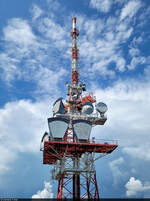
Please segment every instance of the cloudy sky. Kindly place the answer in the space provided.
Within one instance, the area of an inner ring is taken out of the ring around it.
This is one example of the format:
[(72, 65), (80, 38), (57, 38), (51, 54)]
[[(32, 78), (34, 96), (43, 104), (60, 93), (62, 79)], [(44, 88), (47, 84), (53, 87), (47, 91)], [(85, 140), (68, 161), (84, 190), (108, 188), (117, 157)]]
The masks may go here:
[(108, 119), (105, 125), (93, 128), (92, 134), (101, 139), (119, 139), (119, 147), (112, 154), (105, 157), (96, 162), (97, 178), (101, 197), (106, 198), (114, 197), (123, 198), (143, 198), (150, 197), (150, 116), (150, 54), (150, 0), (78, 0), (74, 1), (64, 0), (0, 0), (0, 154), (0, 197), (15, 198), (40, 198), (55, 197), (57, 183), (52, 180), (50, 174), (50, 167), (42, 165), (42, 154), (39, 150), (40, 146), (40, 141), (43, 134), (48, 129), (47, 124), (47, 118), (51, 116), (52, 112), (52, 103), (58, 98), (62, 96), (65, 101), (67, 90), (65, 86), (65, 82), (70, 80), (71, 56), (70, 48), (71, 44), (70, 30), (71, 30), (73, 16), (77, 16), (77, 25), (80, 32), (78, 43), (80, 50), (80, 79), (87, 84), (87, 89), (93, 92), (98, 101), (104, 101), (108, 106), (108, 110), (107, 115)]

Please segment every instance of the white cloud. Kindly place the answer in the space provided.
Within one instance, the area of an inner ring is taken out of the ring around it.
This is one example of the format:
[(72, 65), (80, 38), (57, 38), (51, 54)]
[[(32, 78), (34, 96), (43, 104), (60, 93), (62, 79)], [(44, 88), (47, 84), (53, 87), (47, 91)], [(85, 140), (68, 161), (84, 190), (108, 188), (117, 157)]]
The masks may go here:
[(60, 14), (61, 10), (63, 13), (64, 9), (65, 8), (61, 5), (63, 4), (59, 4), (61, 3), (57, 0), (53, 1), (54, 0), (47, 0), (47, 3), (48, 11), (51, 10), (54, 15), (55, 11), (57, 12), (58, 10)]
[(120, 57), (116, 57), (115, 62), (116, 60), (116, 63), (117, 69), (121, 72), (125, 71), (125, 66), (126, 62), (124, 58)]
[(142, 43), (140, 42), (143, 42), (143, 39), (140, 35), (139, 37), (134, 37), (132, 42), (135, 47), (137, 45)]
[(35, 4), (34, 4), (31, 11), (33, 20), (37, 20), (43, 13), (43, 11), (40, 7)]
[(124, 164), (124, 160), (121, 156), (120, 158), (114, 160), (109, 163), (110, 167), (111, 168), (114, 180), (114, 184), (116, 185), (118, 181), (119, 178), (123, 178), (123, 175), (125, 175), (125, 172), (122, 172), (120, 168), (120, 166)]
[(129, 70), (133, 70), (134, 69), (139, 65), (145, 64), (146, 62), (146, 58), (141, 56), (142, 57), (138, 56), (140, 57), (136, 56), (138, 57), (133, 57), (129, 65), (127, 65), (127, 67)]
[[(107, 139), (119, 139), (119, 144), (126, 153), (131, 157), (137, 158), (145, 160), (149, 160), (149, 146), (150, 138), (149, 134), (150, 128), (149, 120), (150, 106), (150, 96), (149, 92), (150, 88), (150, 83), (146, 81), (137, 81), (134, 79), (129, 79), (125, 81), (119, 81), (111, 87), (107, 87), (105, 90), (99, 89), (95, 89), (95, 94), (97, 98), (97, 101), (101, 101), (105, 102), (108, 106), (107, 118), (108, 118), (106, 123), (104, 127), (99, 128), (95, 128), (95, 137), (105, 139), (107, 136)], [(101, 129), (101, 134), (99, 134), (99, 129)], [(95, 88), (99, 88), (96, 85)], [(143, 147), (146, 146), (146, 149)], [(138, 145), (138, 147), (135, 146)]]
[(110, 11), (112, 2), (111, 0), (91, 0), (90, 3), (90, 5), (92, 8), (96, 8), (98, 11), (106, 13)]
[(55, 21), (49, 18), (43, 18), (41, 21), (41, 23), (39, 29), (42, 33), (43, 33), (49, 38), (53, 40), (64, 40), (65, 38), (66, 33), (65, 32), (63, 28), (64, 27), (62, 27), (58, 24), (55, 23)]
[(101, 61), (96, 63), (92, 66), (91, 71), (95, 72), (99, 72), (100, 75), (105, 76), (114, 77), (115, 74), (113, 70), (111, 70), (107, 69), (107, 66), (110, 62), (110, 60), (103, 60)]
[(116, 35), (116, 41), (120, 42), (121, 43), (125, 42), (129, 39), (133, 32), (133, 28), (131, 27), (126, 27), (126, 30), (122, 31), (119, 31)]
[[(117, 71), (123, 72), (127, 69), (126, 67), (126, 63), (125, 59), (123, 55), (123, 49), (121, 48), (122, 44), (126, 43), (133, 33), (134, 30), (129, 21), (120, 22), (116, 17), (108, 17), (106, 20), (102, 19), (96, 19), (92, 20), (88, 19), (84, 16), (80, 16), (78, 21), (82, 21), (82, 24), (81, 28), (83, 28), (84, 33), (84, 36), (80, 36), (80, 49), (81, 61), (83, 61), (86, 67), (85, 72), (85, 76), (87, 72), (87, 69), (89, 73), (92, 72), (92, 75), (97, 75), (97, 73), (104, 77), (107, 76), (113, 79)], [(110, 65), (112, 62), (114, 63), (113, 68), (109, 69)], [(84, 72), (84, 68), (82, 68), (83, 73)], [(84, 50), (88, 49), (88, 51)]]
[(95, 19), (91, 19), (85, 20), (85, 18), (84, 18), (80, 16), (80, 17), (77, 18), (78, 21), (79, 19), (79, 23), (82, 19), (83, 23), (82, 21), (82, 26), (79, 26), (80, 29), (85, 31), (86, 34), (90, 39), (91, 40), (97, 36), (97, 35), (101, 33), (104, 27), (104, 23), (103, 20), (97, 19), (93, 20)]
[(45, 100), (33, 103), (31, 101), (27, 100), (19, 100), (19, 101), (7, 103), (4, 108), (0, 110), (0, 115), (1, 135), (3, 135), (8, 140), (7, 143), (9, 143), (9, 147), (15, 150), (23, 152), (37, 152), (39, 149), (39, 144), (40, 138), (44, 132), (47, 127), (46, 117), (48, 116), (48, 110), (47, 112), (48, 104), (48, 99), (47, 101)]
[(134, 145), (130, 147), (124, 147), (123, 149), (124, 153), (125, 153), (129, 155), (134, 158), (143, 160), (144, 161), (150, 161), (150, 147), (149, 143), (147, 143), (145, 138), (143, 138), (144, 146), (142, 142), (140, 146), (134, 146)]
[(121, 20), (126, 19), (124, 18), (128, 17), (132, 18), (137, 12), (142, 5), (140, 1), (136, 0), (131, 0), (133, 1), (130, 1), (126, 4), (125, 5), (121, 12), (120, 19)]
[[(48, 80), (47, 83), (45, 78), (48, 74), (52, 79), (56, 73), (56, 79), (55, 86), (51, 87), (54, 89), (57, 84), (57, 80), (61, 79), (66, 73), (62, 68), (58, 69), (62, 61), (59, 53), (61, 52), (65, 59), (70, 57), (68, 49), (69, 42), (71, 42), (71, 38), (66, 34), (68, 31), (68, 27), (57, 24), (55, 17), (49, 16), (47, 17), (40, 8), (35, 4), (32, 9), (33, 21), (29, 23), (27, 21), (16, 18), (9, 21), (8, 26), (4, 28), (4, 36), (7, 48), (5, 53), (8, 58), (10, 68), (6, 72), (3, 59), (1, 61), (5, 75), (10, 82), (15, 79), (29, 80), (30, 76), (39, 89), (35, 91), (48, 93), (48, 88), (53, 81)], [(133, 69), (137, 63), (144, 62), (141, 60), (133, 59), (126, 69), (126, 62), (123, 53), (123, 49), (120, 48), (121, 44), (127, 42), (133, 32), (133, 28), (131, 26), (129, 21), (120, 22), (117, 17), (108, 17), (106, 20), (102, 19), (89, 19), (85, 16), (79, 15), (77, 20), (79, 21), (79, 28), (82, 28), (83, 35), (81, 34), (79, 43), (81, 59), (86, 69), (82, 68), (83, 74), (81, 75), (86, 75), (87, 69), (94, 76), (98, 74), (105, 77), (108, 76), (113, 79), (117, 71), (123, 72), (127, 69)], [(108, 8), (112, 3), (112, 1), (104, 1), (100, 4), (100, 1), (93, 1), (93, 5), (103, 5), (103, 4)], [(37, 27), (37, 29), (40, 33), (40, 35), (35, 35), (32, 30), (32, 26)], [(12, 57), (17, 59), (18, 63), (11, 62)], [(115, 64), (112, 69), (109, 69), (110, 65), (113, 61)], [(43, 79), (39, 79), (39, 74), (43, 75)], [(23, 62), (23, 67), (21, 70), (20, 63)], [(45, 67), (49, 61), (49, 66)], [(59, 70), (63, 73), (58, 73)], [(52, 3), (50, 0), (49, 5)], [(39, 17), (38, 21), (35, 20)], [(118, 3), (116, 0), (114, 3)], [(84, 50), (88, 49), (88, 51)]]
[[(28, 21), (16, 18), (10, 20), (7, 27), (4, 28), (4, 37), (8, 47), (5, 53), (10, 58), (9, 61), (10, 71), (5, 71), (7, 79), (11, 81), (15, 78), (26, 80), (30, 73), (34, 75), (33, 78), (38, 76), (38, 71), (51, 73), (51, 77), (59, 71), (52, 70), (52, 65), (58, 61), (59, 61), (60, 57), (56, 57), (56, 51), (59, 56), (59, 51), (63, 51), (60, 54), (64, 55), (64, 59), (68, 58), (68, 45), (71, 40), (67, 34), (68, 30), (68, 27), (60, 25), (56, 20), (57, 17), (47, 16), (45, 11), (35, 4), (34, 4), (32, 9), (33, 21), (29, 23)], [(130, 19), (127, 21), (120, 22), (117, 17), (109, 17), (105, 19), (89, 19), (85, 16), (79, 15), (78, 19), (80, 26), (84, 32), (84, 37), (81, 33), (80, 40), (80, 51), (81, 59), (86, 67), (87, 64), (90, 66), (85, 68), (87, 73), (87, 70), (95, 75), (98, 73), (103, 76), (115, 77), (116, 71), (124, 72), (126, 69), (134, 69), (136, 64), (145, 62), (141, 59), (133, 58), (130, 65), (126, 68), (125, 58), (123, 56), (123, 49), (120, 48), (123, 43), (127, 42), (133, 32), (133, 28), (130, 23)], [(109, 1), (111, 0), (99, 1), (93, 0), (90, 4), (105, 11), (109, 11), (112, 4), (120, 3), (118, 1)], [(136, 0), (127, 3), (122, 10), (122, 19), (129, 15), (128, 14), (127, 10), (130, 10), (132, 6), (136, 8), (131, 13), (137, 12), (141, 5), (140, 1)], [(22, 63), (22, 60), (24, 64), (23, 71), (18, 64), (13, 64), (11, 60), (12, 56)], [(35, 35), (33, 32), (32, 26), (37, 28), (41, 35)], [(114, 61), (117, 68), (109, 69), (109, 64)], [(37, 86), (43, 86), (42, 92), (44, 89), (45, 83), (43, 78), (43, 84), (41, 79)], [(45, 68), (48, 62), (50, 62), (50, 68)], [(55, 11), (60, 7), (60, 5), (57, 1), (58, 6), (56, 6)], [(52, 2), (51, 0), (48, 3), (50, 9)], [(46, 94), (48, 87), (45, 87)], [(133, 55), (133, 50), (129, 52)], [(54, 13), (54, 11), (51, 7), (52, 13)], [(13, 41), (14, 45), (10, 46)], [(56, 64), (60, 65), (61, 61)], [(84, 50), (88, 48), (88, 52)], [(58, 78), (62, 77), (62, 73)], [(4, 63), (2, 59), (1, 63)]]
[(31, 45), (35, 42), (36, 38), (34, 34), (33, 33), (31, 28), (26, 20), (24, 20), (17, 18), (13, 18), (8, 22), (8, 26), (7, 26), (3, 29), (4, 35), (4, 39), (7, 41), (13, 42), (17, 44), (18, 45), (22, 46), (22, 49), (25, 45), (25, 47)]
[[(11, 168), (10, 168), (12, 163), (16, 160), (17, 156), (17, 154), (10, 149), (8, 148), (8, 144), (3, 142), (3, 141), (0, 140), (1, 145), (0, 146), (0, 154), (1, 152), (0, 157), (0, 176), (7, 173)], [(6, 140), (6, 137), (4, 137), (4, 140)]]
[(128, 182), (127, 182), (125, 186), (127, 190), (126, 193), (126, 194), (128, 197), (133, 196), (135, 196), (139, 193), (143, 192), (148, 191), (150, 192), (150, 185), (146, 184), (142, 184), (142, 182), (140, 180), (136, 179), (133, 177), (132, 176)]
[(132, 57), (136, 56), (139, 56), (140, 52), (141, 51), (137, 48), (132, 47), (129, 49), (129, 53)]
[[(124, 185), (123, 183), (127, 177), (131, 176), (131, 170), (134, 168), (139, 176), (143, 177), (142, 171), (147, 172), (149, 167), (143, 164), (150, 162), (150, 137), (149, 133), (150, 129), (149, 119), (150, 109), (150, 93), (149, 95), (150, 87), (150, 82), (146, 80), (141, 80), (138, 76), (138, 80), (134, 79), (120, 80), (111, 86), (101, 90), (99, 86), (92, 87), (91, 91), (95, 91), (94, 95), (96, 96), (97, 102), (101, 101), (106, 103), (108, 106), (107, 116), (107, 120), (104, 126), (98, 126), (93, 128), (92, 132), (92, 136), (95, 136), (96, 139), (118, 139), (118, 158), (109, 163), (110, 167), (112, 171), (114, 185)], [(136, 167), (141, 160), (141, 167)], [(113, 157), (114, 152), (111, 156)], [(120, 158), (120, 153), (122, 155)]]
[[(49, 106), (49, 101), (48, 99), (46, 100), (38, 101), (34, 103), (28, 100), (21, 100), (7, 103), (4, 108), (0, 109), (0, 126), (1, 130), (0, 135), (0, 149), (1, 153), (0, 158), (0, 173), (3, 174), (10, 170), (11, 168), (10, 164), (14, 162), (16, 160), (17, 156), (20, 152), (26, 152), (35, 153), (39, 152), (40, 146), (40, 142), (44, 132), (47, 130), (48, 132), (47, 120), (47, 116), (48, 118), (51, 114), (51, 109), (50, 111), (48, 110)], [(52, 100), (51, 99), (50, 103), (54, 101)]]
[[(64, 52), (64, 60), (66, 50), (63, 48), (67, 47), (66, 42), (65, 33), (64, 29), (53, 20), (49, 18), (41, 18), (39, 22), (37, 22), (41, 24), (37, 27), (41, 32), (42, 36), (35, 36), (32, 30), (32, 24), (29, 25), (28, 21), (18, 18), (14, 18), (9, 20), (8, 24), (3, 30), (5, 47), (3, 53), (0, 54), (0, 67), (2, 70), (1, 79), (11, 85), (12, 81), (17, 80), (26, 81), (30, 81), (34, 82), (36, 86), (35, 89), (36, 92), (45, 94), (50, 92), (53, 93), (57, 88), (58, 81), (62, 78), (67, 75), (67, 71), (61, 67), (62, 61), (58, 56), (57, 60), (56, 57), (55, 52), (60, 51), (60, 48), (62, 48)], [(47, 37), (50, 39), (47, 42)], [(41, 29), (42, 24), (44, 28)], [(47, 67), (47, 62), (49, 64)]]
[(33, 198), (31, 199), (40, 198), (53, 198), (52, 185), (51, 186), (50, 182), (44, 182), (44, 189), (40, 191), (39, 191), (31, 197)]
[(1, 53), (0, 56), (0, 67), (2, 71), (0, 77), (2, 78), (0, 79), (6, 81), (7, 84), (10, 85), (10, 83), (14, 78), (16, 76), (20, 76), (20, 74), (17, 70), (17, 64), (19, 61), (17, 59), (10, 57), (5, 53)]
[(58, 93), (60, 92), (57, 92), (57, 84), (62, 80), (60, 79), (64, 77), (63, 76), (68, 74), (68, 73), (64, 68), (60, 67), (61, 68), (57, 71), (53, 71), (47, 68), (40, 67), (39, 69), (40, 70), (36, 72), (34, 79), (37, 80), (38, 88), (36, 92), (39, 93), (49, 93), (49, 90), (51, 94), (55, 94), (56, 95)]

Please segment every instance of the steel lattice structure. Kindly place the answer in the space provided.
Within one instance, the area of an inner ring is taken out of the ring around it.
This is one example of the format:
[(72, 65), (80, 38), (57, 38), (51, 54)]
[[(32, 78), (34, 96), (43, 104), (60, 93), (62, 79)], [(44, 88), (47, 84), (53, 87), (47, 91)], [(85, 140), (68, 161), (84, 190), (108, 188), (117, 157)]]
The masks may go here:
[(72, 69), (71, 84), (68, 84), (68, 99), (64, 105), (61, 98), (57, 99), (53, 106), (53, 118), (48, 118), (49, 132), (48, 134), (46, 131), (41, 141), (41, 149), (43, 152), (43, 164), (53, 165), (52, 174), (53, 179), (58, 180), (57, 199), (69, 198), (78, 199), (99, 199), (99, 193), (96, 176), (96, 172), (94, 162), (107, 154), (109, 154), (116, 149), (118, 145), (116, 141), (110, 141), (91, 139), (90, 136), (92, 126), (100, 125), (104, 125), (107, 119), (104, 114), (107, 109), (107, 105), (101, 102), (96, 104), (96, 108), (97, 112), (93, 114), (94, 110), (93, 104), (96, 102), (96, 98), (90, 93), (83, 97), (82, 92), (86, 91), (86, 86), (79, 80), (78, 65), (78, 59), (79, 51), (77, 45), (77, 39), (79, 32), (76, 28), (76, 18), (74, 17), (72, 21), (72, 29), (71, 33), (72, 39)]

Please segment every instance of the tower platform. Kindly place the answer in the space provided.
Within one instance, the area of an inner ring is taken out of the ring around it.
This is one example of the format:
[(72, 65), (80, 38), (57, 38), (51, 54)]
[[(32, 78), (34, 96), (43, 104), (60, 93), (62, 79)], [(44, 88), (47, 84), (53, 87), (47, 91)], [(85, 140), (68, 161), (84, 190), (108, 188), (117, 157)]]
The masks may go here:
[(83, 154), (87, 152), (90, 153), (103, 153), (108, 154), (115, 150), (118, 146), (118, 145), (117, 141), (109, 141), (109, 142), (102, 140), (93, 140), (95, 141), (83, 142), (84, 143), (78, 142), (59, 141), (45, 141), (44, 143), (43, 160), (43, 164), (55, 164), (57, 160), (61, 160), (63, 156), (67, 157), (76, 156), (81, 157), (82, 155)]

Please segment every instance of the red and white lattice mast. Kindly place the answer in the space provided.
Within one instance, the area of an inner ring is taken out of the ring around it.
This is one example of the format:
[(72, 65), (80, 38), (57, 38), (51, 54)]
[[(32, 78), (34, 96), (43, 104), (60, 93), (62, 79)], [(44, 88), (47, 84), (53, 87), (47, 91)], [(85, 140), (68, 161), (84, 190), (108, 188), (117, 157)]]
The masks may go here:
[(92, 126), (101, 125), (105, 123), (107, 119), (104, 113), (107, 111), (107, 107), (105, 103), (100, 102), (95, 105), (97, 111), (95, 114), (93, 105), (96, 101), (95, 97), (90, 93), (84, 97), (82, 94), (86, 89), (85, 84), (79, 80), (78, 63), (78, 59), (79, 51), (77, 45), (77, 38), (79, 34), (78, 30), (76, 28), (76, 18), (74, 17), (72, 21), (72, 29), (71, 33), (72, 39), (72, 75), (71, 84), (68, 84), (68, 98), (65, 105), (62, 101), (62, 98), (57, 99), (53, 105), (53, 117), (48, 118), (49, 133), (45, 132), (42, 138), (41, 143), (41, 149), (43, 152), (43, 163), (46, 164), (53, 165), (52, 178), (59, 181), (58, 182), (57, 199), (69, 198), (78, 199), (82, 199), (86, 198), (91, 199), (99, 199), (99, 192), (96, 177), (96, 172), (94, 164), (95, 161), (105, 155), (110, 153), (116, 149), (118, 145), (116, 141), (108, 141), (92, 139), (92, 141), (90, 137)]
[(78, 51), (77, 42), (77, 38), (79, 34), (78, 30), (76, 28), (76, 18), (73, 18), (72, 21), (72, 29), (71, 33), (72, 39), (72, 85), (77, 86), (78, 84), (79, 79), (78, 66)]

